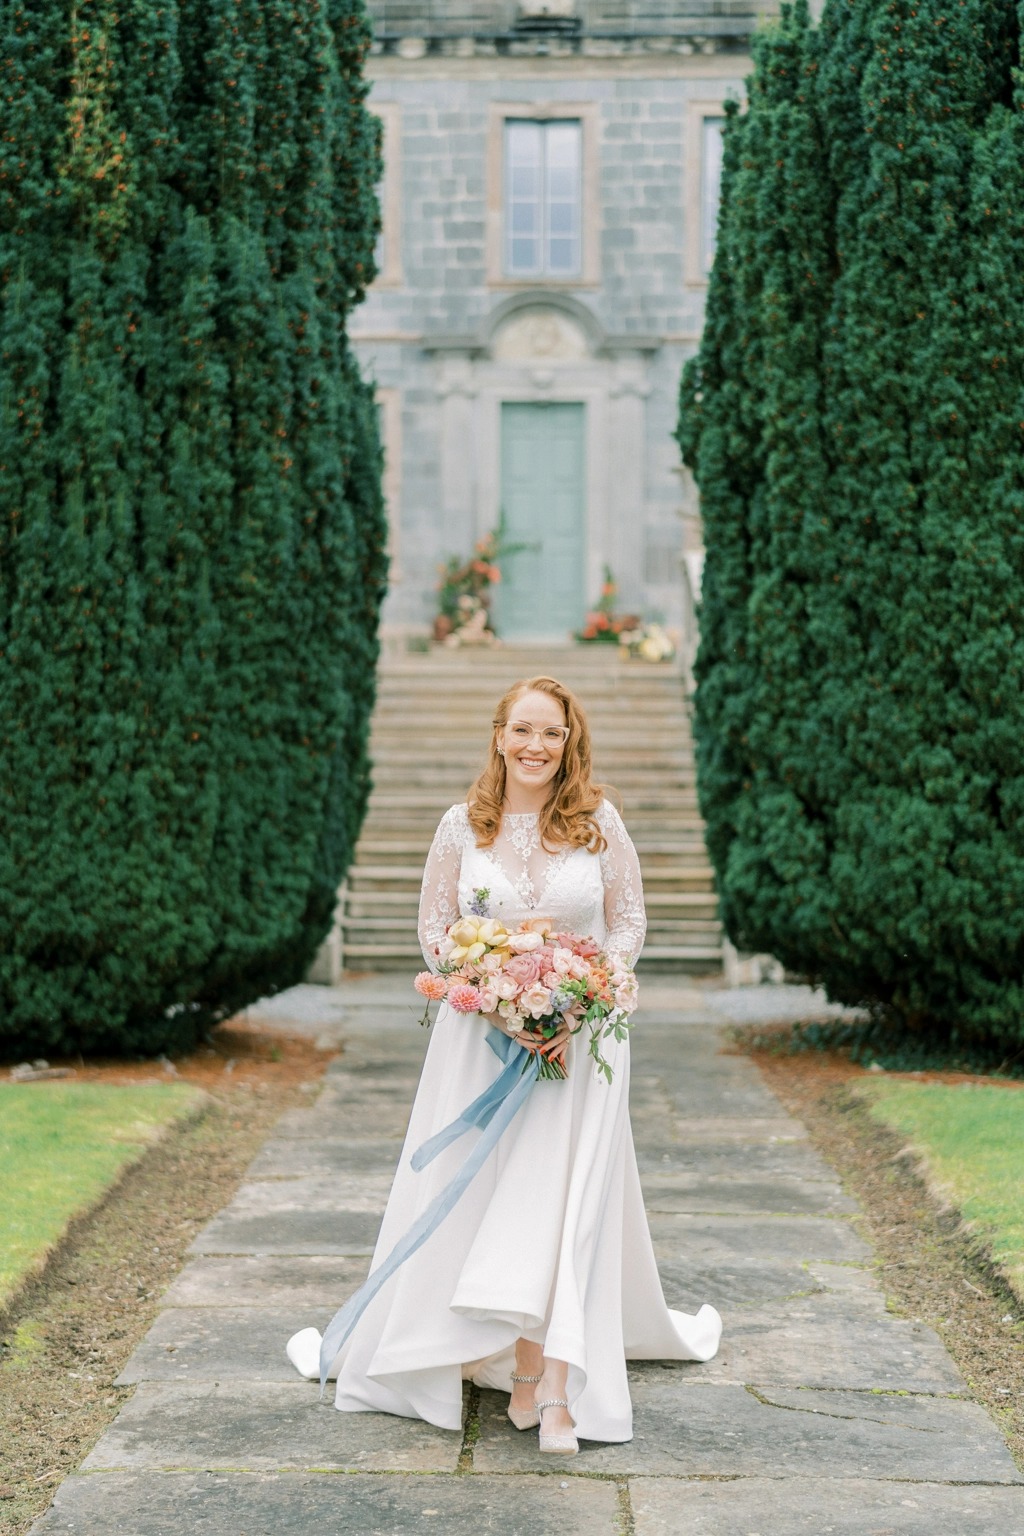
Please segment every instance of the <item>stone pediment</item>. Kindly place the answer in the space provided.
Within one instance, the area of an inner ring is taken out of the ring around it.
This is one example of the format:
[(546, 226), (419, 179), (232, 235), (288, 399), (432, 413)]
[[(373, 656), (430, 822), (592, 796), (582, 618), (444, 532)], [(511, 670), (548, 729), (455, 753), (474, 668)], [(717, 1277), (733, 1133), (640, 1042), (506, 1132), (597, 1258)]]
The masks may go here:
[(586, 358), (591, 350), (586, 334), (576, 320), (564, 312), (547, 305), (537, 305), (515, 312), (500, 324), (492, 338), (491, 355), (498, 362), (571, 362)]

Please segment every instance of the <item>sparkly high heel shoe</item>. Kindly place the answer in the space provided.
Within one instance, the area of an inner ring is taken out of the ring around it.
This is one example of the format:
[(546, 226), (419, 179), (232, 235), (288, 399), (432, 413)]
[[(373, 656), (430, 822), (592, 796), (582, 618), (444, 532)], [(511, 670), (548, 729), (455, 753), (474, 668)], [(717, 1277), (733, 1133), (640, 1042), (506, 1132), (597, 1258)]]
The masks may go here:
[(565, 1398), (549, 1399), (537, 1404), (537, 1410), (540, 1417), (539, 1450), (543, 1453), (566, 1455), (575, 1455), (579, 1449), (578, 1441), (575, 1433), (562, 1431), (556, 1433), (546, 1434), (543, 1428), (542, 1414), (544, 1409), (556, 1406), (565, 1408), (568, 1412), (568, 1403)]
[[(540, 1414), (536, 1407), (525, 1409), (513, 1409), (510, 1405), (507, 1409), (508, 1417), (516, 1428), (520, 1430), (532, 1429), (540, 1424)], [(541, 1375), (529, 1376), (513, 1372), (510, 1379), (513, 1383), (536, 1384), (541, 1380)]]

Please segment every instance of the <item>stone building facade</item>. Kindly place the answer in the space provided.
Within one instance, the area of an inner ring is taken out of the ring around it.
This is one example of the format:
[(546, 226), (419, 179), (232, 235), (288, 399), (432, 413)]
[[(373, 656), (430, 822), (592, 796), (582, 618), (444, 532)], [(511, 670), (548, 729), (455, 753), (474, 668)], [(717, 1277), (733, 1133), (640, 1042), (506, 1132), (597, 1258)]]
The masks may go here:
[(384, 123), (385, 160), (380, 273), (353, 325), (356, 350), (378, 389), (391, 526), (392, 578), (383, 621), (392, 635), (427, 633), (436, 609), (437, 566), (449, 555), (463, 556), (504, 517), (507, 539), (525, 547), (507, 560), (495, 616), (509, 639), (560, 639), (577, 626), (609, 566), (620, 588), (620, 606), (685, 630), (700, 569), (700, 525), (695, 496), (673, 439), (680, 371), (699, 341), (714, 235), (724, 102), (743, 97), (751, 33), (775, 8), (774, 0), (406, 0), (369, 0), (377, 37), (369, 66), (371, 107)]

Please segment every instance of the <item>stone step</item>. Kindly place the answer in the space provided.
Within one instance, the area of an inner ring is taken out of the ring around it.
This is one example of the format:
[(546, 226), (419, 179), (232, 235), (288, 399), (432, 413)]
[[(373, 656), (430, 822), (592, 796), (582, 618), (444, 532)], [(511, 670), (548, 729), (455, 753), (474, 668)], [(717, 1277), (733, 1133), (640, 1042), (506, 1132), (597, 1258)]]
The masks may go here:
[[(713, 889), (713, 873), (705, 858), (695, 857), (688, 863), (680, 861), (668, 867), (647, 867), (641, 857), (641, 870), (645, 891), (652, 894), (686, 890), (703, 893)], [(426, 853), (417, 860), (413, 858), (401, 863), (355, 863), (350, 868), (347, 882), (351, 890), (419, 888)]]
[[(393, 914), (386, 916), (374, 916), (346, 917), (343, 925), (345, 951), (349, 954), (354, 947), (387, 942), (404, 949), (411, 944), (415, 949), (415, 925)], [(691, 942), (698, 948), (710, 947), (716, 943), (719, 931), (715, 919), (680, 918), (662, 921), (648, 917), (648, 940), (653, 945)]]
[(618, 790), (641, 863), (649, 921), (646, 962), (693, 973), (721, 968), (722, 950), (714, 877), (708, 860), (698, 802), (689, 711), (679, 671), (623, 660), (615, 648), (517, 646), (477, 652), (433, 652), (385, 657), (381, 667), (370, 744), (374, 780), (368, 811), (343, 896), (339, 937), (344, 966), (353, 969), (420, 967), (415, 924), (424, 859), (443, 812), (460, 801), (485, 760), (490, 722), (497, 701), (515, 679), (545, 674), (560, 677), (584, 701), (593, 736), (596, 778)]
[[(385, 918), (415, 925), (419, 902), (419, 885), (414, 889), (348, 888), (345, 912), (345, 926), (357, 926), (366, 918)], [(688, 919), (709, 922), (716, 921), (717, 901), (713, 893), (685, 891), (677, 892), (645, 891), (645, 901), (649, 923), (667, 919)]]
[[(366, 865), (412, 864), (422, 869), (422, 863), (433, 837), (435, 825), (424, 822), (405, 830), (389, 823), (376, 825), (376, 830), (363, 834), (358, 844), (355, 867)], [(703, 837), (676, 835), (662, 837), (656, 844), (645, 841), (643, 837), (634, 837), (633, 841), (644, 869), (656, 870), (688, 862), (698, 855), (702, 864), (708, 865)]]
[[(676, 971), (687, 974), (716, 974), (722, 970), (723, 957), (721, 945), (701, 945), (654, 944), (646, 946), (636, 969), (641, 977), (648, 971)], [(405, 943), (402, 948), (386, 943), (345, 943), (345, 967), (350, 971), (413, 972), (422, 968), (424, 961), (418, 945)]]

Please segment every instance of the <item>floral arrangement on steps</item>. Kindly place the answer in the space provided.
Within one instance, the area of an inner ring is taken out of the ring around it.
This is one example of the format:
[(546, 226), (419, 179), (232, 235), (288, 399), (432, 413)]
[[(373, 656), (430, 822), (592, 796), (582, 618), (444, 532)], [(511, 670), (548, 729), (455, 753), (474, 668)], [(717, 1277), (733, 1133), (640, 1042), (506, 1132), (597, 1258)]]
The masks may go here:
[(605, 564), (602, 587), (598, 601), (585, 617), (583, 627), (573, 635), (578, 642), (589, 644), (620, 644), (622, 633), (634, 630), (643, 623), (639, 616), (616, 614), (615, 607), (618, 589), (610, 567)]
[(626, 655), (648, 662), (660, 662), (672, 660), (676, 654), (677, 642), (673, 633), (657, 623), (638, 624), (635, 629), (622, 631), (619, 636), (620, 650)]
[(573, 637), (579, 642), (587, 644), (617, 644), (622, 655), (650, 662), (670, 661), (676, 654), (677, 643), (675, 637), (660, 624), (643, 620), (637, 615), (616, 613), (617, 585), (609, 566), (605, 565), (603, 582), (598, 602), (587, 614), (582, 628)]
[(500, 562), (505, 557), (531, 547), (521, 543), (509, 543), (506, 538), (504, 513), (497, 528), (477, 542), (473, 556), (466, 562), (453, 555), (440, 569), (440, 580), (437, 587), (439, 611), (434, 621), (433, 636), (435, 642), (449, 646), (494, 644), (498, 639), (491, 621), (490, 606), (492, 590), (501, 580)]

